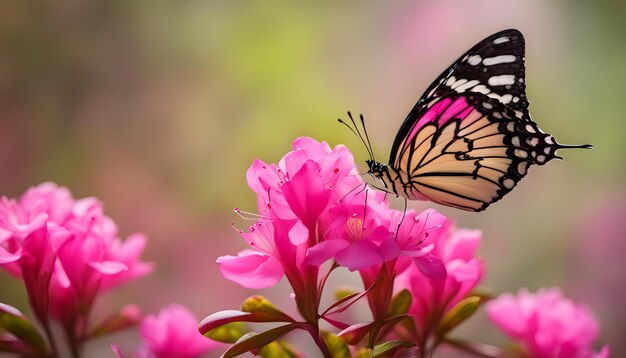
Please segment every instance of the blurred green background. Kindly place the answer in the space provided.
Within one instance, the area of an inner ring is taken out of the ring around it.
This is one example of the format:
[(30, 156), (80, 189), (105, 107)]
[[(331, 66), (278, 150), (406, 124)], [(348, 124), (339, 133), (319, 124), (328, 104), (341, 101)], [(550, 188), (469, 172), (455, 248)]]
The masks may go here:
[[(3, 1), (0, 5), (0, 194), (15, 198), (31, 186), (50, 180), (70, 188), (76, 197), (96, 196), (105, 203), (107, 212), (119, 225), (123, 236), (141, 230), (151, 238), (144, 258), (157, 263), (156, 273), (103, 297), (97, 310), (105, 312), (126, 302), (138, 302), (148, 313), (174, 301), (191, 307), (200, 318), (219, 309), (235, 308), (251, 292), (221, 278), (214, 259), (244, 249), (244, 242), (230, 227), (234, 206), (253, 211), (255, 197), (247, 187), (244, 173), (255, 157), (274, 163), (290, 149), (291, 140), (303, 135), (350, 147), (360, 163), (368, 157), (355, 137), (335, 121), (348, 110), (365, 114), (378, 158), (386, 157), (398, 127), (423, 90), (458, 56), (483, 37), (506, 28), (520, 28), (527, 40), (527, 84), (533, 119), (564, 143), (593, 143), (596, 149), (563, 152), (564, 159), (533, 170), (511, 194), (482, 214), (467, 213), (422, 202), (409, 203), (416, 210), (434, 206), (465, 227), (479, 228), (485, 232), (481, 251), (489, 269), (483, 286), (495, 293), (560, 285), (573, 300), (586, 302), (601, 321), (603, 342), (611, 343), (615, 357), (626, 355), (626, 310), (626, 166), (624, 102), (626, 78), (626, 1), (411, 1), (397, 2), (175, 1)], [(0, 301), (26, 309), (25, 292), (18, 282), (4, 273), (0, 273)], [(500, 344), (504, 338), (485, 325), (484, 314), (462, 328), (465, 336)], [(90, 345), (90, 356), (110, 356), (108, 345), (113, 339), (129, 350), (137, 336), (119, 335)], [(290, 306), (287, 284), (261, 292), (272, 299)], [(355, 277), (345, 274), (345, 279), (356, 285)]]

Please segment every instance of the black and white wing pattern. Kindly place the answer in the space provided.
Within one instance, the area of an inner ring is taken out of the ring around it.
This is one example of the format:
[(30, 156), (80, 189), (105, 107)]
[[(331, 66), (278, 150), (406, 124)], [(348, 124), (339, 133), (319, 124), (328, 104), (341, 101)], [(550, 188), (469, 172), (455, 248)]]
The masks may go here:
[(528, 109), (529, 103), (526, 96), (525, 75), (525, 41), (521, 32), (515, 29), (510, 29), (501, 31), (486, 38), (471, 48), (450, 66), (427, 88), (408, 115), (397, 134), (391, 150), (389, 163), (394, 163), (393, 159), (397, 158), (400, 143), (407, 134), (411, 132), (419, 117), (440, 99), (446, 95), (469, 93), (480, 93), (494, 99), (518, 112), (518, 116), (526, 121), (530, 119)]
[(427, 104), (432, 99), (450, 94), (472, 92), (481, 93), (495, 99), (513, 109), (521, 112), (524, 116), (528, 115), (528, 102), (525, 91), (525, 39), (519, 30), (509, 29), (497, 33), (488, 37), (473, 47), (463, 55), (447, 69), (427, 89), (418, 103), (422, 101)]
[(554, 137), (540, 130), (530, 117), (528, 111), (529, 104), (525, 92), (524, 38), (518, 30), (510, 29), (491, 35), (473, 47), (449, 67), (425, 92), (404, 121), (393, 144), (388, 165), (382, 165), (372, 160), (368, 161), (370, 172), (382, 180), (388, 189), (411, 200), (427, 200), (469, 211), (481, 211), (510, 192), (525, 175), (531, 165), (542, 165), (557, 157), (556, 150), (564, 148), (590, 148), (590, 145), (566, 146), (558, 144)]

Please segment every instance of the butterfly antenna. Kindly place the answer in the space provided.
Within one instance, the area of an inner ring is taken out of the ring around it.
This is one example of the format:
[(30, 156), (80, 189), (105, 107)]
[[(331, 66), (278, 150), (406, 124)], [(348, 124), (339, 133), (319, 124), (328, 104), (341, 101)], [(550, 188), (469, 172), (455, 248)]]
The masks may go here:
[(368, 147), (367, 143), (364, 138), (362, 134), (360, 132), (352, 115), (350, 111), (346, 112), (352, 123), (352, 126), (351, 126), (340, 118), (339, 117), (338, 121), (343, 124), (349, 129), (361, 140), (365, 147), (367, 151), (370, 158), (373, 158), (373, 153), (370, 147)]
[[(370, 146), (369, 148), (368, 145), (369, 139), (366, 143), (366, 141), (361, 133), (350, 111), (347, 112), (347, 113), (353, 125), (356, 130), (357, 134), (366, 148), (371, 159), (373, 159), (373, 152)], [(362, 116), (361, 114), (361, 118), (362, 120)]]
[(372, 145), (364, 122), (364, 118), (363, 114), (360, 114), (360, 118), (362, 127), (367, 141), (367, 146), (369, 146), (369, 150), (371, 157), (371, 159), (375, 161), (375, 159)]

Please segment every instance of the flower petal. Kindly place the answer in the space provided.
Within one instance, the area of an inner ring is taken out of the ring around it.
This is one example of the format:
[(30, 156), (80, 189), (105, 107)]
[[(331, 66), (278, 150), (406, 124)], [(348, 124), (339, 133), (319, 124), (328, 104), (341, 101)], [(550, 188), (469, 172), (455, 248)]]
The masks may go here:
[(445, 279), (447, 275), (446, 267), (440, 258), (430, 253), (414, 259), (414, 261), (419, 270), (425, 275), (430, 278), (440, 280)]
[(246, 174), (246, 178), (249, 186), (253, 191), (260, 195), (262, 195), (267, 192), (268, 188), (272, 186), (277, 184), (280, 180), (275, 170), (271, 168), (272, 167), (259, 159), (255, 159)]
[(292, 244), (297, 245), (303, 244), (307, 242), (309, 238), (309, 231), (306, 226), (305, 227), (299, 219), (289, 231), (289, 237)]
[(446, 262), (455, 259), (461, 259), (467, 262), (475, 256), (481, 241), (482, 233), (480, 230), (472, 230), (462, 229), (457, 231), (449, 238), (447, 243), (442, 251), (442, 256)]
[(20, 247), (15, 253), (11, 253), (4, 249), (4, 248), (0, 247), (0, 265), (14, 262), (20, 259), (22, 255), (22, 250)]
[(241, 254), (240, 252), (239, 256), (222, 256), (217, 259), (221, 273), (225, 278), (235, 282), (246, 288), (257, 289), (270, 287), (276, 284), (282, 277), (284, 272), (280, 263), (277, 259), (272, 256), (259, 253), (255, 254)]
[(382, 243), (379, 247), (379, 252), (383, 261), (389, 261), (396, 258), (400, 255), (401, 250), (396, 240), (390, 238), (382, 242)]
[(128, 266), (120, 262), (112, 261), (102, 261), (100, 262), (89, 262), (89, 266), (90, 266), (102, 274), (107, 275), (112, 275), (128, 270)]
[(382, 263), (382, 259), (378, 251), (378, 247), (373, 243), (369, 241), (357, 241), (336, 255), (336, 260), (339, 265), (346, 267), (351, 271), (354, 271), (362, 269)]
[(285, 195), (285, 198), (294, 214), (309, 228), (313, 227), (319, 216), (327, 206), (331, 191), (325, 187), (319, 174), (320, 168), (318, 163), (308, 160), (296, 174), (292, 176), (290, 180), (283, 185), (282, 189)]
[(350, 242), (346, 240), (337, 239), (333, 240), (327, 240), (317, 244), (307, 250), (306, 256), (304, 260), (304, 265), (310, 265), (319, 266), (342, 250), (343, 250), (350, 246)]

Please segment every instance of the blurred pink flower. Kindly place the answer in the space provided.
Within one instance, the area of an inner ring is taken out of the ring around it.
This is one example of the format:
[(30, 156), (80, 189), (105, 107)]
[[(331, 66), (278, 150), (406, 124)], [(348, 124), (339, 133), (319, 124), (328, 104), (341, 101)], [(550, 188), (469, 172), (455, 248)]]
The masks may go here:
[[(164, 308), (156, 315), (147, 315), (143, 320), (140, 326), (140, 332), (142, 344), (135, 352), (132, 357), (139, 358), (194, 358), (199, 357), (212, 350), (222, 346), (224, 344), (208, 339), (198, 332), (197, 328), (199, 320), (184, 306), (177, 304), (171, 304)], [(118, 358), (124, 358), (125, 356), (117, 344), (112, 344), (111, 348)]]
[(140, 332), (144, 346), (138, 352), (137, 356), (143, 358), (153, 357), (158, 358), (168, 358), (172, 357), (185, 358), (191, 358), (198, 357), (207, 352), (220, 346), (220, 343), (213, 341), (199, 333), (197, 329), (199, 320), (185, 307), (177, 304), (172, 304), (160, 310), (159, 315), (149, 315), (145, 317), (140, 327)]
[[(97, 294), (152, 271), (154, 265), (139, 261), (146, 241), (144, 235), (136, 234), (123, 242), (117, 235), (117, 227), (111, 219), (103, 214), (102, 204), (96, 198), (74, 199), (68, 189), (52, 183), (44, 183), (29, 189), (18, 201), (5, 198), (0, 199), (0, 265), (12, 274), (23, 278), (34, 308), (42, 315), (50, 315), (60, 320), (67, 331), (80, 336), (85, 333), (90, 309)], [(45, 309), (39, 309), (37, 301), (47, 301)], [(37, 294), (32, 288), (37, 286)]]
[(475, 257), (481, 237), (480, 231), (474, 230), (452, 230), (450, 223), (432, 213), (433, 224), (424, 224), (425, 227), (437, 228), (429, 232), (439, 236), (430, 254), (434, 261), (441, 260), (445, 266), (445, 274), (434, 275), (426, 269), (419, 265), (410, 265), (396, 278), (395, 290), (408, 289), (411, 293), (413, 298), (409, 313), (413, 318), (417, 330), (415, 339), (418, 344), (422, 344), (426, 341), (446, 312), (468, 295), (471, 290), (475, 287), (483, 276), (484, 270), (482, 261)]
[(487, 304), (487, 314), (491, 321), (505, 333), (515, 340), (523, 343), (529, 354), (539, 358), (593, 358), (605, 358), (609, 356), (609, 347), (605, 345), (600, 352), (594, 354), (592, 344), (597, 339), (599, 332), (598, 325), (591, 313), (585, 306), (576, 304), (568, 298), (563, 297), (562, 292), (557, 288), (541, 289), (535, 294), (531, 293), (524, 289), (520, 290), (516, 296), (510, 293), (505, 293)]
[(33, 231), (25, 235), (19, 256), (18, 264), (27, 290), (30, 303), (37, 317), (46, 325), (48, 325), (48, 312), (50, 301), (48, 289), (53, 272), (56, 256), (52, 249), (45, 225), (45, 215), (37, 217), (30, 226)]

